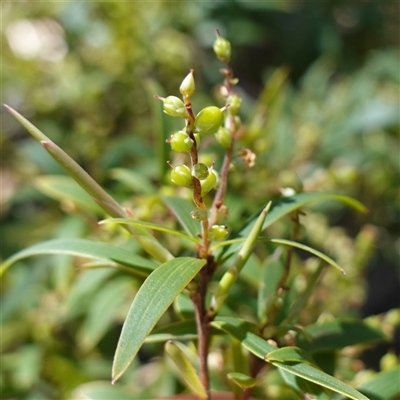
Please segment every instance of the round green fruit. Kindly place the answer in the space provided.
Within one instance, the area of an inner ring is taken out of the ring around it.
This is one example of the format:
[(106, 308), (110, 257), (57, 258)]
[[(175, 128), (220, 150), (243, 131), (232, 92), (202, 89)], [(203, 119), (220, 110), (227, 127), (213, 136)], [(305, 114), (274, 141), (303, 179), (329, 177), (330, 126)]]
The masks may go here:
[(220, 127), (216, 133), (215, 132), (215, 137), (219, 144), (221, 144), (224, 148), (228, 149), (231, 147), (232, 141), (232, 137), (231, 133), (228, 128), (224, 127)]
[(215, 241), (223, 240), (227, 235), (228, 234), (227, 229), (227, 227), (223, 225), (214, 225), (210, 227), (208, 232), (209, 236), (209, 239)]
[(191, 188), (193, 187), (193, 181), (191, 173), (189, 168), (185, 165), (181, 165), (181, 166), (174, 167), (171, 172), (171, 180), (175, 185)]
[(210, 106), (201, 110), (197, 115), (195, 119), (194, 131), (201, 134), (205, 134), (212, 133), (218, 130), (218, 128), (222, 125), (224, 118), (223, 112), (218, 107), (214, 106)]
[(175, 117), (187, 118), (188, 114), (185, 105), (182, 100), (175, 96), (169, 96), (163, 100), (163, 102), (164, 112), (169, 115)]
[(169, 141), (170, 144), (172, 149), (173, 150), (177, 152), (190, 152), (191, 148), (192, 148), (194, 143), (192, 139), (183, 131), (179, 131), (171, 135), (171, 139)]

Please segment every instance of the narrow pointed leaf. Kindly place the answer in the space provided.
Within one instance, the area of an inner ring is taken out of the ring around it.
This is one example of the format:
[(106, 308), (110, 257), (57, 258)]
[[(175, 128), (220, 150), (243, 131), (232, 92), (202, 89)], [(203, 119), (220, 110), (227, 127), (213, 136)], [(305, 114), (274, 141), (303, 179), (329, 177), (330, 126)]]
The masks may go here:
[(168, 341), (165, 345), (165, 349), (167, 353), (170, 357), (178, 369), (182, 378), (186, 383), (191, 390), (198, 395), (200, 399), (207, 399), (207, 394), (201, 382), (194, 366), (184, 352), (180, 347), (178, 343), (174, 343), (173, 341)]
[(386, 335), (380, 330), (371, 326), (364, 322), (359, 320), (343, 319), (336, 319), (338, 320), (322, 323), (318, 323), (307, 326), (304, 330), (307, 335), (307, 339), (300, 335), (298, 343), (299, 347), (309, 351), (335, 350), (354, 345), (364, 343), (387, 340)]
[[(301, 193), (288, 197), (284, 197), (278, 200), (273, 201), (271, 208), (262, 228), (265, 229), (280, 219), (296, 210), (316, 201), (333, 200), (342, 202), (360, 212), (366, 213), (367, 211), (366, 207), (358, 201), (347, 196), (327, 193), (304, 192), (306, 193)], [(240, 232), (240, 236), (246, 236), (250, 231), (255, 221), (255, 219)]]
[(189, 236), (178, 231), (171, 229), (165, 227), (157, 224), (146, 222), (138, 220), (118, 218), (113, 219), (107, 219), (99, 222), (99, 224), (113, 223), (130, 225), (138, 227), (160, 231), (168, 233), (172, 235), (179, 236), (195, 243), (199, 243), (201, 239)]
[(271, 242), (274, 243), (295, 247), (308, 252), (318, 257), (329, 264), (337, 269), (344, 275), (345, 275), (345, 271), (333, 260), (332, 259), (321, 252), (315, 249), (300, 243), (294, 241), (283, 239), (274, 239), (271, 239)]
[(302, 362), (307, 363), (311, 365), (315, 364), (310, 354), (309, 354), (300, 348), (291, 346), (280, 348), (272, 351), (265, 356), (264, 359), (269, 362), (280, 362), (284, 363), (289, 362)]
[(185, 230), (187, 234), (193, 237), (197, 237), (201, 231), (200, 227), (200, 223), (196, 221), (191, 217), (190, 213), (194, 209), (194, 205), (193, 205), (184, 199), (176, 197), (164, 196), (163, 195), (162, 199), (170, 210), (176, 217), (181, 225)]
[(129, 267), (140, 276), (148, 276), (157, 266), (154, 262), (129, 252), (104, 243), (83, 239), (56, 239), (37, 244), (27, 248), (15, 254), (3, 262), (0, 268), (0, 277), (10, 265), (22, 259), (33, 256), (47, 254), (66, 254), (76, 256), (109, 260)]
[(400, 398), (400, 366), (395, 368), (387, 371), (383, 371), (379, 373), (374, 377), (370, 380), (364, 383), (359, 387), (357, 389), (371, 400), (383, 400), (392, 399), (394, 400)]
[(77, 205), (78, 207), (95, 213), (98, 215), (104, 215), (104, 211), (93, 200), (90, 195), (69, 176), (55, 175), (49, 175), (45, 176), (42, 176), (35, 178), (34, 183), (38, 190), (51, 198), (61, 202), (70, 201)]
[(249, 376), (242, 373), (237, 372), (227, 373), (228, 378), (241, 388), (244, 389), (250, 388), (255, 386), (257, 382), (257, 379)]
[[(306, 363), (296, 363), (288, 362), (287, 364), (274, 361), (272, 364), (306, 380), (310, 381), (338, 393), (343, 394), (354, 400), (367, 400), (369, 399), (356, 390), (335, 378), (312, 366)], [(213, 326), (224, 331), (230, 335), (241, 341), (242, 345), (259, 358), (264, 359), (267, 354), (277, 349), (265, 340), (250, 331), (252, 325), (247, 322), (232, 318), (220, 318), (212, 323)]]
[(361, 393), (337, 379), (314, 367), (308, 364), (304, 363), (295, 363), (287, 364), (276, 362), (272, 362), (272, 364), (279, 368), (291, 373), (299, 377), (331, 390), (340, 394), (342, 394), (353, 400), (370, 400), (365, 396)]
[(158, 267), (146, 280), (139, 290), (133, 302), (129, 311), (123, 327), (116, 351), (113, 366), (112, 377), (113, 383), (121, 376), (128, 367), (136, 355), (142, 344), (160, 318), (178, 295), (196, 275), (205, 264), (206, 260), (197, 259), (186, 257), (182, 257), (167, 262)]
[[(11, 107), (5, 106), (10, 112), (28, 131), (34, 138), (41, 142), (43, 147), (64, 170), (70, 176), (81, 186), (106, 213), (113, 217), (120, 217), (125, 218), (127, 215), (124, 208), (97, 183), (86, 171), (65, 152), (25, 118)], [(145, 229), (129, 227), (129, 231), (142, 247), (149, 254), (159, 261), (164, 262), (168, 260), (173, 259), (173, 255), (164, 247)]]

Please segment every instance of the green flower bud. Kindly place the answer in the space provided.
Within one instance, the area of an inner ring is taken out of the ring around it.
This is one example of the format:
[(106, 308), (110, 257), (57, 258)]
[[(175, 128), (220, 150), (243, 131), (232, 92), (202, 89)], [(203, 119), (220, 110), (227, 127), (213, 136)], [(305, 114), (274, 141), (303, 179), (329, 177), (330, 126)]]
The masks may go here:
[(188, 114), (185, 105), (182, 100), (175, 96), (168, 96), (167, 98), (163, 99), (164, 108), (164, 112), (169, 115), (175, 117), (187, 118)]
[(223, 112), (217, 107), (213, 106), (209, 106), (201, 110), (197, 115), (195, 119), (194, 131), (203, 134), (212, 133), (218, 130), (223, 122), (224, 118)]
[(234, 95), (229, 96), (227, 100), (227, 102), (230, 106), (229, 107), (229, 111), (230, 111), (232, 115), (237, 115), (239, 111), (241, 106), (242, 100), (237, 94), (232, 94)]
[(229, 62), (231, 57), (231, 45), (229, 41), (221, 37), (217, 37), (213, 45), (213, 48), (215, 53), (220, 60), (227, 62)]
[(209, 175), (209, 169), (206, 164), (201, 163), (197, 163), (199, 164), (194, 165), (192, 171), (192, 175), (197, 178), (197, 179), (202, 180), (206, 179)]
[(167, 141), (171, 144), (172, 151), (173, 150), (177, 152), (190, 152), (190, 151), (194, 144), (193, 140), (183, 131), (179, 131), (171, 135), (171, 139)]
[(218, 175), (216, 171), (210, 169), (208, 177), (200, 182), (201, 184), (201, 194), (202, 198), (204, 196), (218, 185)]
[(183, 96), (190, 96), (194, 94), (195, 92), (195, 83), (193, 75), (193, 70), (190, 70), (190, 72), (185, 78), (182, 82), (180, 86), (180, 91)]
[(185, 165), (181, 165), (181, 166), (174, 167), (171, 172), (171, 180), (175, 185), (191, 188), (193, 187), (193, 181), (191, 173), (189, 168)]
[(210, 240), (215, 241), (223, 240), (227, 235), (228, 234), (227, 227), (223, 225), (214, 225), (210, 227), (208, 232), (209, 238)]
[(231, 147), (232, 141), (232, 137), (231, 133), (228, 128), (224, 127), (220, 127), (218, 131), (215, 133), (215, 137), (219, 144), (220, 143), (224, 148), (228, 149)]

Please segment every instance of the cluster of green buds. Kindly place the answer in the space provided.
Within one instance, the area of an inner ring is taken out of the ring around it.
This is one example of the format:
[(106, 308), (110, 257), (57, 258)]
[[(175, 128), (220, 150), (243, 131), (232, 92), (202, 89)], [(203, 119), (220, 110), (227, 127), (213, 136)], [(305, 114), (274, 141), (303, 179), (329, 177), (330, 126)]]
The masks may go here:
[[(202, 137), (206, 135), (214, 134), (217, 141), (226, 149), (232, 149), (234, 128), (241, 103), (241, 98), (230, 89), (235, 83), (229, 72), (225, 73), (230, 90), (227, 90), (225, 106), (221, 108), (214, 106), (207, 106), (195, 114), (192, 109), (190, 98), (196, 91), (194, 76), (194, 71), (190, 70), (189, 74), (184, 78), (179, 88), (182, 98), (171, 95), (165, 98), (158, 96), (154, 96), (163, 102), (163, 109), (168, 116), (180, 118), (185, 121), (185, 126), (173, 134), (166, 141), (174, 152), (181, 153), (187, 153), (191, 163), (176, 166), (168, 162), (171, 167), (170, 179), (173, 184), (193, 190), (193, 197), (196, 208), (190, 215), (195, 219), (204, 223), (208, 217), (207, 209), (202, 198), (219, 185), (219, 175), (214, 169), (214, 163), (207, 165), (198, 161), (198, 154)], [(221, 38), (217, 31), (217, 38), (214, 44), (214, 50), (218, 58), (229, 66), (231, 54), (230, 43), (225, 39)], [(227, 234), (227, 228), (222, 225), (216, 225), (212, 221), (210, 226), (205, 225), (209, 240), (222, 240)]]

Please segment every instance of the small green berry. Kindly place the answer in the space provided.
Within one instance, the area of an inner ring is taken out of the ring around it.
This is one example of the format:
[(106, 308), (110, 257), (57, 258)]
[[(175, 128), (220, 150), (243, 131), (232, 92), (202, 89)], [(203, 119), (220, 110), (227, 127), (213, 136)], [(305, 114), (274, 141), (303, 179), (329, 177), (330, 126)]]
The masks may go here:
[(201, 196), (203, 197), (209, 192), (217, 186), (218, 182), (218, 176), (217, 172), (211, 169), (207, 178), (206, 179), (201, 181)]
[(185, 165), (181, 165), (181, 166), (174, 167), (171, 172), (171, 180), (175, 185), (191, 188), (193, 187), (193, 181), (191, 173), (189, 168)]
[(163, 99), (164, 111), (167, 114), (171, 116), (176, 117), (187, 118), (188, 114), (185, 105), (182, 100), (175, 96), (168, 96), (167, 98)]
[(214, 225), (210, 227), (208, 233), (210, 241), (211, 240), (216, 241), (223, 240), (227, 235), (228, 234), (227, 227), (223, 225)]
[(197, 115), (195, 119), (194, 131), (203, 134), (212, 133), (218, 130), (223, 122), (224, 118), (223, 112), (218, 107), (214, 106), (210, 106), (201, 110)]
[(230, 106), (229, 107), (229, 111), (230, 111), (232, 115), (237, 115), (239, 111), (241, 106), (242, 100), (237, 94), (232, 94), (234, 95), (229, 96), (227, 100), (227, 102)]
[(194, 165), (192, 171), (192, 175), (197, 178), (197, 179), (202, 180), (206, 179), (209, 175), (209, 169), (206, 164), (201, 163), (197, 163), (199, 164)]
[(168, 142), (170, 143), (172, 150), (176, 151), (177, 152), (190, 152), (191, 148), (192, 148), (194, 143), (192, 139), (183, 131), (179, 131), (170, 136), (172, 137), (171, 138)]
[(215, 137), (219, 144), (220, 143), (224, 148), (228, 149), (231, 147), (232, 141), (232, 137), (231, 133), (228, 128), (224, 127), (220, 127), (218, 131), (215, 133)]
[(229, 41), (221, 37), (217, 37), (213, 45), (213, 48), (215, 53), (220, 60), (227, 62), (229, 62), (231, 57), (231, 45)]
[(194, 94), (195, 92), (195, 83), (193, 75), (194, 70), (190, 70), (190, 72), (185, 78), (182, 82), (180, 86), (180, 91), (183, 96), (190, 96)]

